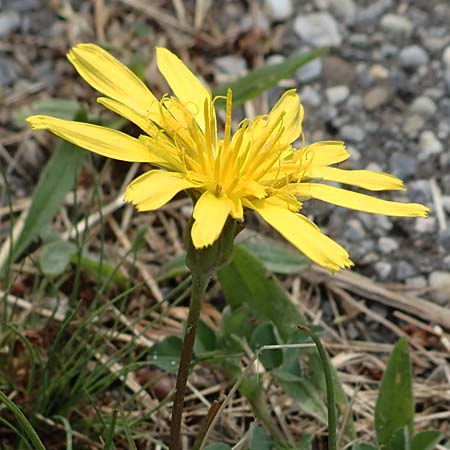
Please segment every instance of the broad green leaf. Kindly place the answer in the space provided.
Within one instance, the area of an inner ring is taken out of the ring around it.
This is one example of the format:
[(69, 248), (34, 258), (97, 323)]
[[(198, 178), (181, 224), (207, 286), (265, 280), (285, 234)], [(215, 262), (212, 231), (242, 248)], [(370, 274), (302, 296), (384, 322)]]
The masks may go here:
[(436, 445), (438, 444), (442, 437), (442, 433), (436, 430), (430, 430), (419, 432), (415, 434), (411, 442), (411, 450), (434, 450)]
[(240, 244), (242, 246), (260, 260), (269, 271), (280, 274), (292, 274), (297, 273), (307, 268), (310, 264), (308, 259), (299, 252), (295, 252), (273, 239), (261, 236), (244, 239)]
[(73, 243), (60, 240), (56, 240), (44, 246), (39, 259), (40, 266), (43, 273), (49, 276), (57, 276), (63, 274), (69, 264), (72, 257), (77, 252), (77, 247)]
[(189, 273), (189, 269), (186, 264), (186, 256), (185, 252), (178, 255), (171, 259), (165, 264), (161, 268), (161, 274), (158, 280), (159, 282)]
[(153, 345), (149, 352), (149, 362), (154, 365), (168, 372), (173, 373), (177, 371), (183, 343), (182, 339), (177, 336), (168, 336), (162, 341)]
[(404, 426), (394, 432), (390, 440), (388, 448), (392, 450), (411, 450), (411, 443), (410, 432), (407, 426)]
[[(233, 82), (226, 85), (218, 86), (214, 91), (214, 95), (225, 96), (228, 88), (232, 89), (233, 95), (233, 106), (237, 107), (249, 100), (276, 86), (280, 80), (290, 77), (301, 67), (311, 61), (326, 54), (327, 49), (318, 49), (307, 53), (290, 57), (278, 64), (266, 64), (254, 70)], [(224, 102), (220, 102), (219, 106), (224, 108)]]
[(292, 303), (276, 278), (269, 274), (261, 262), (241, 246), (236, 245), (232, 261), (229, 265), (219, 271), (218, 275), (226, 301), (234, 309), (246, 303), (253, 315), (260, 321), (271, 321), (276, 327), (282, 338), (285, 342), (300, 323), (304, 323), (304, 319)]
[(376, 447), (373, 446), (369, 444), (364, 443), (360, 443), (353, 447), (353, 450), (377, 450)]
[(249, 450), (272, 450), (272, 442), (270, 437), (263, 428), (259, 426), (254, 423), (253, 422), (250, 429), (249, 438)]
[[(251, 348), (255, 352), (264, 346), (281, 344), (277, 335), (277, 330), (271, 322), (263, 322), (257, 326), (252, 335), (249, 343)], [(281, 365), (283, 361), (283, 351), (280, 349), (268, 349), (260, 352), (259, 359), (264, 366), (266, 370), (271, 370)]]
[[(74, 186), (83, 163), (85, 152), (78, 147), (65, 141), (60, 141), (55, 152), (53, 153), (42, 172), (33, 194), (31, 206), (27, 216), (21, 233), (13, 249), (12, 256), (14, 262), (30, 243), (36, 238), (43, 227), (50, 222), (61, 207), (67, 194)], [(78, 114), (77, 118), (82, 117)]]
[(24, 128), (28, 125), (25, 120), (28, 116), (35, 114), (49, 115), (68, 120), (72, 120), (80, 108), (79, 101), (61, 98), (48, 98), (44, 99), (39, 99), (30, 105), (20, 109), (13, 117), (14, 125), (19, 128)]
[(196, 356), (209, 352), (216, 350), (217, 339), (214, 330), (208, 326), (204, 321), (200, 321), (198, 325), (194, 347), (194, 352)]
[(390, 357), (380, 388), (376, 404), (375, 413), (375, 427), (378, 444), (381, 450), (386, 450), (390, 449), (390, 442), (394, 434), (397, 430), (406, 426), (410, 434), (413, 435), (414, 404), (412, 388), (412, 373), (407, 338), (401, 338), (395, 346)]

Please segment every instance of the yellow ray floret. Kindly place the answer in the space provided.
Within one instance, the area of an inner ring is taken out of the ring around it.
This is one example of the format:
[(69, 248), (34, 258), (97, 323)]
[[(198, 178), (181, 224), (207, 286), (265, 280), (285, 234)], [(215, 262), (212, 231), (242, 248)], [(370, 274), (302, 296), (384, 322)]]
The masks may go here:
[(139, 212), (159, 209), (181, 191), (190, 190), (195, 199), (191, 237), (194, 246), (200, 249), (213, 244), (219, 237), (228, 218), (243, 221), (245, 211), (253, 210), (298, 249), (318, 264), (335, 271), (353, 265), (347, 252), (338, 244), (321, 232), (317, 226), (299, 212), (302, 206), (301, 201), (314, 198), (340, 206), (366, 212), (408, 217), (426, 217), (429, 209), (422, 205), (389, 201), (323, 184), (328, 180), (373, 191), (404, 190), (402, 181), (388, 174), (362, 170), (345, 170), (331, 166), (345, 161), (350, 155), (342, 142), (327, 141), (310, 144), (297, 150), (293, 145), (302, 135), (303, 108), (295, 89), (285, 92), (269, 113), (240, 123), (232, 134), (232, 91), (227, 92), (224, 132), (219, 132), (212, 94), (176, 56), (163, 47), (157, 49), (157, 65), (173, 92), (173, 96), (167, 94), (158, 100), (138, 77), (106, 51), (93, 44), (79, 44), (69, 52), (68, 57), (79, 73), (90, 85), (105, 96), (98, 99), (99, 103), (138, 125), (144, 133), (137, 139), (118, 131), (94, 125), (42, 116), (32, 116), (27, 119), (34, 129), (45, 129), (81, 147), (104, 156), (125, 161), (151, 163), (157, 167), (134, 180), (126, 189), (125, 200), (135, 205)]

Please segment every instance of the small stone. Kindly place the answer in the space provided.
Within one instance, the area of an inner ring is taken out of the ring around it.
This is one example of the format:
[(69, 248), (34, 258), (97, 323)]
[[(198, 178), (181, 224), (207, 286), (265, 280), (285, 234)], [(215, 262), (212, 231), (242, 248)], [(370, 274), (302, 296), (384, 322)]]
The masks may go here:
[(389, 70), (383, 66), (379, 64), (376, 64), (371, 67), (369, 72), (372, 77), (376, 80), (385, 80), (389, 78)]
[(443, 52), (442, 56), (442, 60), (446, 67), (449, 68), (450, 68), (450, 45), (448, 46), (447, 46)]
[(416, 270), (411, 264), (406, 261), (403, 261), (403, 260), (398, 262), (396, 273), (397, 278), (402, 281), (406, 280), (406, 279), (414, 276), (418, 274)]
[(420, 66), (425, 65), (429, 63), (429, 57), (426, 51), (422, 47), (415, 45), (410, 46), (406, 47), (401, 50), (399, 56), (400, 65), (405, 68), (416, 68)]
[(294, 21), (293, 26), (295, 33), (306, 43), (316, 47), (339, 47), (342, 42), (342, 37), (339, 31), (338, 26), (334, 18), (328, 12), (319, 12), (321, 13), (304, 14), (298, 15)]
[(360, 242), (366, 237), (366, 233), (363, 226), (359, 220), (355, 219), (350, 219), (346, 224), (345, 230), (343, 235), (345, 239), (346, 239), (350, 242)]
[(388, 237), (380, 237), (378, 241), (378, 247), (380, 251), (383, 255), (387, 255), (399, 249), (399, 245), (395, 239)]
[(245, 59), (241, 57), (232, 55), (226, 55), (216, 58), (214, 61), (215, 66), (222, 72), (230, 75), (237, 76), (241, 75), (246, 72), (247, 68), (247, 64)]
[(388, 278), (392, 271), (392, 266), (389, 262), (385, 261), (379, 261), (375, 263), (374, 268), (376, 273), (381, 280), (385, 280)]
[(425, 119), (421, 116), (417, 114), (412, 114), (406, 118), (403, 124), (403, 130), (406, 136), (412, 139), (417, 138), (420, 132), (423, 128), (425, 124)]
[(381, 29), (393, 37), (397, 39), (402, 39), (409, 38), (411, 35), (414, 27), (412, 22), (406, 17), (402, 15), (397, 14), (387, 13), (381, 20)]
[(20, 26), (20, 15), (15, 11), (5, 11), (0, 14), (0, 37), (2, 37), (17, 30)]
[(441, 153), (443, 150), (443, 146), (442, 144), (432, 131), (427, 131), (422, 132), (419, 139), (418, 146), (420, 150), (418, 157), (420, 161), (423, 161), (434, 155)]
[(324, 60), (323, 71), (325, 80), (326, 80), (328, 85), (345, 85), (350, 86), (354, 79), (356, 74), (354, 65), (343, 59), (336, 56), (327, 56)]
[(348, 86), (342, 85), (338, 85), (340, 86), (334, 86), (326, 89), (326, 96), (329, 102), (335, 105), (339, 104), (343, 102), (348, 98), (350, 94), (350, 90)]
[(450, 228), (446, 228), (446, 229), (439, 230), (438, 235), (438, 244), (441, 249), (447, 253), (450, 251)]
[(436, 303), (443, 305), (450, 303), (450, 272), (440, 271), (433, 271), (429, 276), (429, 284), (432, 291), (430, 296), (432, 300), (436, 301)]
[(424, 96), (418, 96), (413, 102), (410, 107), (410, 111), (413, 113), (416, 113), (422, 116), (422, 117), (429, 118), (436, 114), (437, 110), (437, 107), (434, 101), (430, 97)]
[(298, 81), (303, 83), (307, 83), (316, 79), (321, 75), (322, 69), (322, 61), (320, 58), (316, 58), (299, 69), (295, 72), (295, 77)]
[(265, 7), (265, 11), (269, 19), (274, 22), (280, 22), (284, 21), (288, 19), (292, 16), (293, 12), (293, 7), (292, 0), (265, 0), (264, 7)]
[(367, 92), (364, 97), (364, 106), (367, 111), (373, 111), (380, 107), (388, 102), (389, 98), (389, 92), (387, 88), (381, 87), (374, 87)]
[(389, 161), (390, 167), (390, 171), (393, 175), (405, 180), (415, 177), (417, 170), (417, 158), (403, 153), (399, 153), (395, 152), (397, 153), (392, 154)]
[(412, 277), (405, 280), (405, 284), (409, 287), (416, 289), (422, 289), (426, 288), (428, 284), (426, 278), (422, 276), (415, 276), (417, 277)]
[(366, 133), (364, 129), (359, 126), (355, 125), (345, 125), (341, 128), (340, 133), (342, 137), (344, 139), (342, 140), (358, 143), (358, 142), (362, 142), (365, 138), (366, 137)]
[(353, 0), (330, 0), (330, 7), (331, 11), (337, 18), (342, 20), (345, 24), (352, 24), (355, 22), (356, 14), (356, 8), (355, 4)]
[[(270, 31), (271, 26), (266, 16), (259, 10), (256, 16), (256, 25), (262, 32), (267, 33)], [(240, 23), (241, 32), (245, 33), (251, 30), (254, 26), (254, 19), (251, 14), (246, 14), (242, 19)]]
[(415, 231), (421, 234), (430, 234), (435, 232), (436, 228), (436, 218), (432, 217), (425, 218), (420, 217), (415, 219), (415, 223), (414, 227)]
[(300, 97), (303, 104), (308, 105), (315, 107), (318, 107), (321, 103), (321, 99), (320, 95), (316, 90), (311, 87), (307, 85), (301, 90)]

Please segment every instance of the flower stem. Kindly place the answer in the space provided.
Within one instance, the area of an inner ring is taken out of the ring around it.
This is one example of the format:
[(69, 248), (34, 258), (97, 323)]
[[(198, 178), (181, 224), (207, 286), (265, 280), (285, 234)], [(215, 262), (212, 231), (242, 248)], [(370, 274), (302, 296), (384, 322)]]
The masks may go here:
[(176, 387), (173, 404), (170, 431), (170, 450), (180, 450), (181, 446), (181, 426), (184, 401), (190, 366), (199, 318), (204, 295), (209, 279), (209, 274), (194, 269), (192, 272), (192, 285), (191, 298), (188, 315), (185, 334), (176, 383)]

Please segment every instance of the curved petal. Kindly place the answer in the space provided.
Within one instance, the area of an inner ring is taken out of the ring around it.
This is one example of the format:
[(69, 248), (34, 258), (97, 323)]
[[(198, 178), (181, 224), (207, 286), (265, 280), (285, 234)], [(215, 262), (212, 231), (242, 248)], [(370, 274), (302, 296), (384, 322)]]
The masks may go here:
[(301, 133), (302, 127), (302, 123), (304, 112), (303, 107), (300, 102), (300, 99), (294, 88), (285, 92), (272, 109), (268, 117), (268, 124), (277, 121), (282, 114), (283, 116), (282, 123), (284, 128), (284, 132), (280, 139), (280, 146), (288, 145), (297, 140)]
[(150, 117), (157, 122), (159, 117), (159, 104), (156, 98), (145, 85), (133, 72), (102, 48), (94, 44), (79, 44), (70, 50), (67, 56), (70, 61), (83, 79), (95, 89), (117, 101), (124, 104), (144, 117)]
[(345, 148), (344, 142), (339, 141), (320, 141), (322, 142), (317, 142), (300, 149), (298, 153), (298, 158), (303, 158), (314, 166), (324, 166), (341, 162), (349, 158), (350, 154)]
[(139, 212), (144, 211), (154, 210), (159, 208), (168, 202), (179, 192), (185, 189), (194, 187), (195, 185), (178, 173), (168, 172), (157, 170), (153, 170), (145, 173), (130, 183), (127, 188), (124, 195), (125, 201), (134, 204)]
[(404, 190), (402, 179), (401, 180), (392, 175), (386, 173), (367, 170), (344, 170), (325, 166), (319, 167), (313, 166), (307, 174), (307, 178), (320, 179), (337, 182), (360, 187), (365, 189), (374, 191), (391, 190)]
[(160, 71), (174, 93), (181, 102), (186, 105), (193, 114), (200, 127), (204, 130), (205, 126), (204, 110), (205, 100), (211, 97), (210, 92), (194, 75), (179, 58), (167, 49), (159, 47), (156, 49), (157, 55), (157, 63)]
[(366, 195), (322, 184), (308, 183), (300, 183), (292, 187), (292, 192), (302, 197), (309, 198), (313, 198), (337, 205), (343, 207), (365, 212), (394, 216), (407, 217), (426, 217), (430, 209), (420, 204), (410, 203), (402, 203), (383, 200)]
[(26, 119), (33, 129), (41, 130), (46, 129), (58, 136), (78, 146), (98, 154), (115, 159), (130, 162), (158, 162), (159, 158), (152, 154), (146, 146), (142, 144), (139, 140), (119, 131), (104, 127), (80, 122), (64, 120), (42, 115), (35, 115)]
[(206, 190), (198, 200), (194, 208), (193, 216), (195, 220), (191, 230), (191, 237), (195, 248), (203, 248), (212, 244), (217, 240), (221, 233), (224, 225), (230, 212), (230, 206), (227, 198), (223, 197), (219, 198), (210, 192)]
[(260, 216), (280, 233), (280, 234), (312, 260), (318, 264), (331, 270), (336, 271), (353, 265), (347, 252), (338, 244), (330, 238), (322, 233), (317, 226), (303, 215), (289, 211), (288, 209), (273, 205), (265, 200), (253, 202), (253, 207)]

